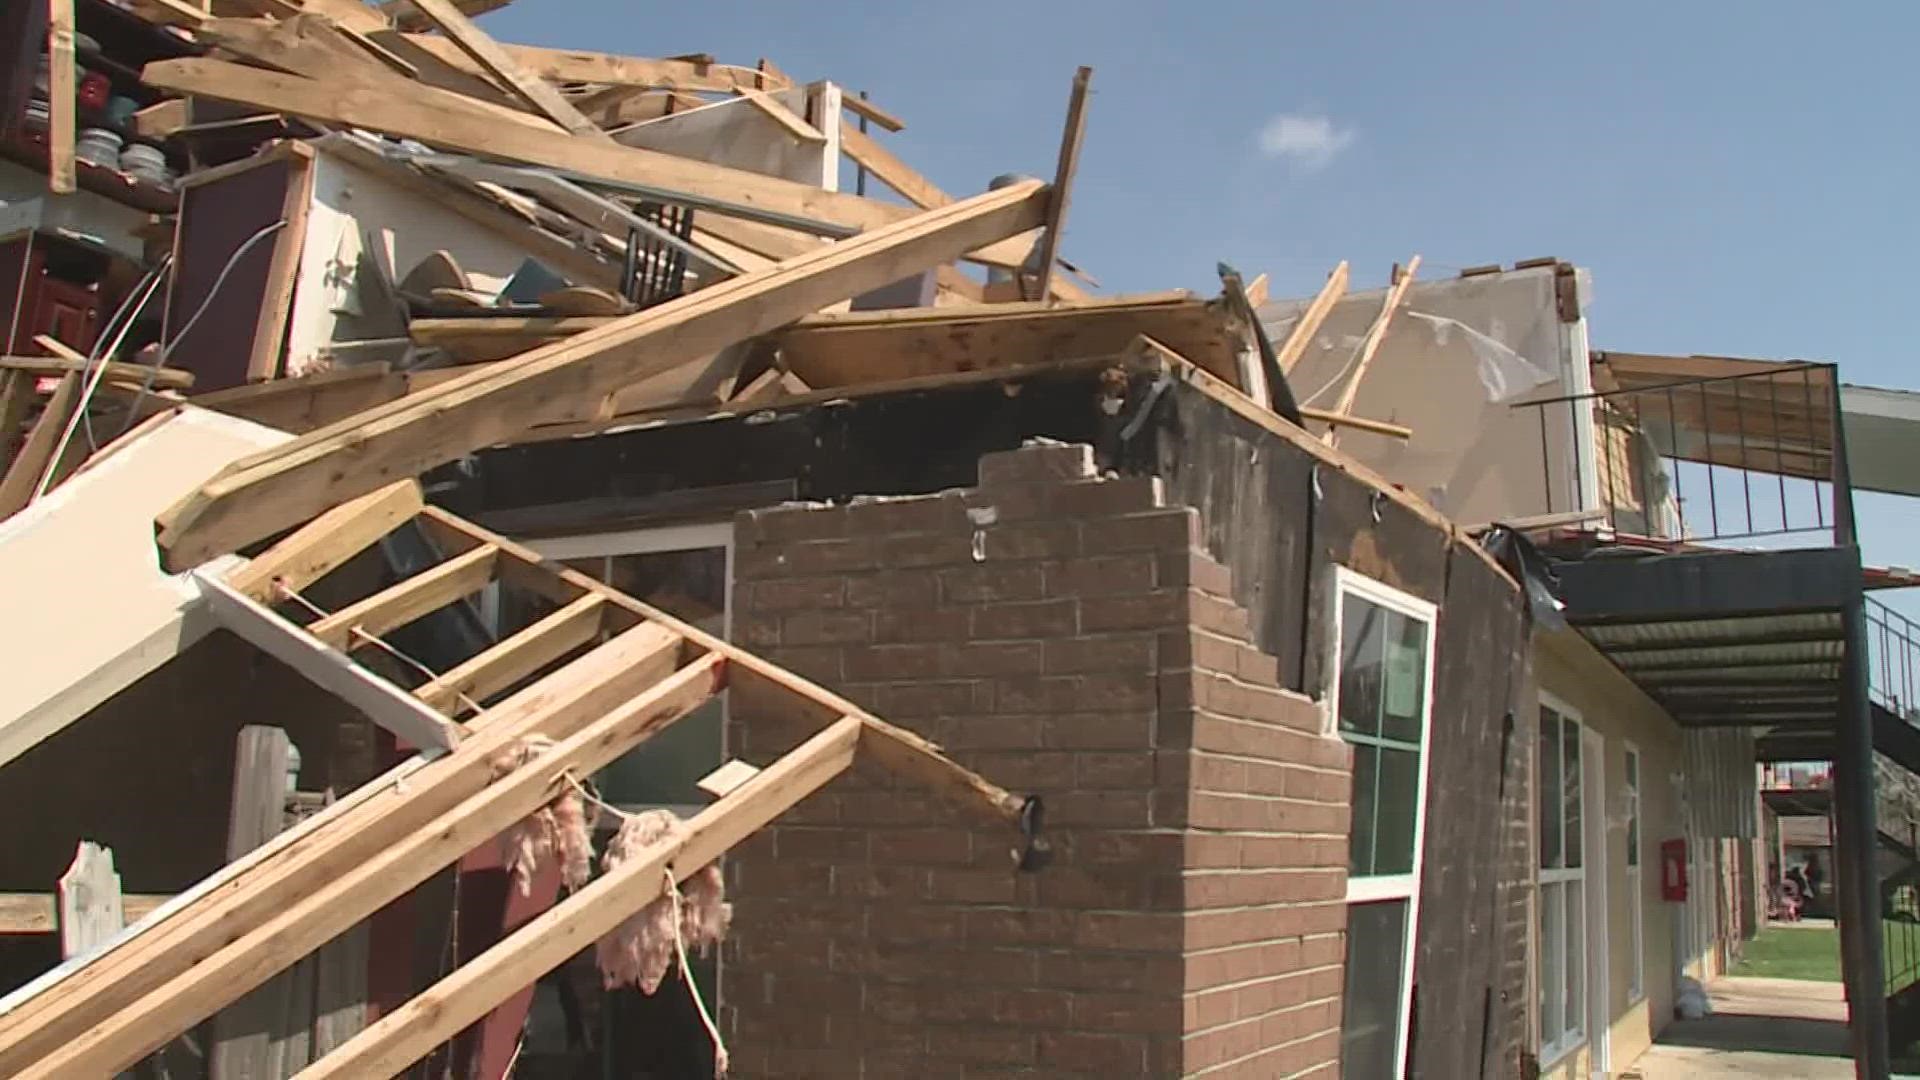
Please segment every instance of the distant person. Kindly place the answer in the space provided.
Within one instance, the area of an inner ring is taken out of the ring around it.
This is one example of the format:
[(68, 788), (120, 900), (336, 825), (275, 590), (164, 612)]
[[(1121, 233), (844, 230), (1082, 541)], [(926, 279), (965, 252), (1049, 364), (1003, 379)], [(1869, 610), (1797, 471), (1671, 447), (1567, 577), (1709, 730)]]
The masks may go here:
[(1810, 855), (1807, 860), (1804, 873), (1809, 899), (1816, 899), (1819, 895), (1820, 886), (1823, 875), (1817, 857)]

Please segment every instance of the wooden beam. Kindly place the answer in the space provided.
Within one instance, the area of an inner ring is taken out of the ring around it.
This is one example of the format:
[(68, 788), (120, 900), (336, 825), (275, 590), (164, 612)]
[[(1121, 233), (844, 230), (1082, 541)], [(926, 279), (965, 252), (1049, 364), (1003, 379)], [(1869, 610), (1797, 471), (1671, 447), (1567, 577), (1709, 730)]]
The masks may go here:
[(365, 713), (371, 720), (413, 745), (429, 752), (448, 750), (458, 745), (463, 735), (460, 726), (356, 663), (343, 652), (318, 641), (270, 609), (236, 591), (212, 574), (195, 576), (211, 610), (222, 626), (299, 672), (309, 680)]
[(843, 126), (841, 133), (842, 152), (849, 158), (914, 205), (927, 210), (953, 202), (952, 197), (896, 156), (877, 140), (856, 128)]
[(873, 123), (890, 132), (898, 132), (904, 130), (905, 122), (893, 114), (875, 104), (868, 98), (856, 94), (843, 98), (843, 105), (845, 109), (865, 118)]
[(296, 523), (399, 476), (413, 475), (466, 453), (511, 437), (546, 420), (572, 415), (578, 404), (761, 334), (834, 302), (941, 264), (968, 248), (1031, 228), (1046, 200), (1046, 187), (1030, 180), (834, 244), (760, 272), (741, 276), (610, 323), (601, 329), (524, 354), (510, 365), (483, 368), (337, 425), (298, 437), (281, 452), (245, 458), (163, 514), (161, 542), (169, 565), (187, 568)]
[(36, 497), (41, 479), (53, 464), (57, 445), (68, 423), (80, 406), (81, 374), (75, 371), (64, 376), (48, 400), (19, 453), (0, 480), (0, 520), (10, 517), (31, 503)]
[(257, 602), (270, 605), (280, 601), (279, 587), (298, 593), (415, 516), (425, 506), (419, 482), (407, 478), (332, 508), (226, 576), (228, 586)]
[(567, 790), (567, 776), (586, 776), (706, 702), (724, 685), (726, 663), (709, 653), (561, 739), (535, 761), (493, 780), (419, 829), (406, 833), (355, 865), (326, 880), (312, 882), (308, 891), (250, 933), (239, 933), (175, 979), (132, 1004), (75, 1042), (30, 1065), (20, 1077), (107, 1075), (134, 1062), (155, 1047), (299, 959)]
[(823, 143), (827, 141), (826, 135), (797, 115), (782, 102), (759, 90), (741, 89), (738, 94), (801, 141)]
[[(759, 88), (758, 73), (753, 69), (734, 65), (702, 63), (684, 60), (640, 58), (584, 51), (555, 49), (503, 43), (501, 48), (523, 72), (555, 82), (637, 86), (651, 88), (731, 92), (738, 88)], [(483, 68), (452, 41), (432, 35), (408, 34), (407, 38), (426, 51), (431, 52), (450, 64), (472, 72), (485, 72)]]
[(306, 432), (403, 396), (408, 390), (409, 376), (394, 373), (383, 363), (360, 367), (338, 368), (319, 373), (240, 386), (192, 396), (190, 403), (295, 434)]
[[(191, 372), (176, 368), (156, 367), (143, 364), (108, 361), (103, 379), (133, 385), (149, 385), (156, 389), (186, 389), (192, 386), (195, 377)], [(62, 355), (47, 357), (23, 356), (0, 356), (0, 371), (19, 371), (34, 376), (53, 376), (100, 367), (98, 360), (90, 364), (85, 356), (61, 345)]]
[(13, 444), (37, 398), (36, 388), (37, 376), (23, 371), (10, 370), (0, 373), (0, 478), (4, 478), (14, 459)]
[[(1129, 353), (1130, 358), (1182, 369), (1188, 381), (1204, 386), (1215, 395), (1232, 395), (1262, 408), (1266, 407), (1244, 391), (1202, 369), (1162, 343), (1145, 334), (1136, 339)], [(1404, 440), (1411, 437), (1412, 429), (1403, 425), (1347, 415), (1310, 407), (1300, 407), (1302, 418), (1355, 428)]]
[(492, 1009), (496, 1004), (559, 965), (663, 894), (666, 873), (683, 881), (846, 770), (864, 744), (862, 722), (850, 717), (828, 727), (693, 817), (679, 836), (661, 841), (597, 879), (505, 938), (299, 1075), (304, 1080), (398, 1074)]
[(169, 137), (190, 123), (188, 101), (184, 98), (169, 98), (138, 110), (133, 115), (132, 120), (136, 133), (143, 137), (162, 139)]
[(177, 27), (192, 30), (210, 18), (207, 11), (181, 0), (128, 0), (131, 10), (146, 21), (160, 25)]
[(588, 593), (415, 689), (413, 693), (430, 706), (456, 718), (469, 709), (469, 702), (482, 701), (518, 682), (593, 639), (601, 630), (605, 613), (604, 597)]
[[(0, 935), (54, 933), (58, 930), (56, 894), (48, 893), (0, 893)], [(170, 898), (164, 895), (146, 894), (127, 894), (122, 897), (126, 921), (130, 923), (138, 921)]]
[(1287, 339), (1276, 352), (1276, 358), (1283, 373), (1290, 373), (1300, 359), (1327, 316), (1346, 291), (1349, 278), (1349, 264), (1343, 260), (1334, 269), (1322, 289), (1298, 318)]
[(1080, 66), (1073, 81), (1065, 125), (1038, 260), (1036, 284), (1028, 295), (1030, 299), (1045, 299), (1050, 295), (1061, 238), (1070, 199), (1071, 188), (1084, 135), (1086, 104), (1092, 72), (1090, 67)]
[(370, 859), (400, 839), (422, 829), (492, 781), (492, 757), (530, 733), (563, 738), (667, 675), (679, 661), (687, 639), (657, 623), (642, 623), (539, 680), (474, 719), (462, 748), (435, 761), (412, 758), (261, 850), (275, 855), (225, 869), (188, 892), (193, 898), (91, 963), (66, 970), (0, 1015), (0, 1075), (13, 1076), (106, 1024), (140, 999), (190, 970), (213, 952), (289, 910), (321, 884)]
[(497, 551), (485, 545), (455, 556), (364, 599), (314, 621), (305, 628), (310, 635), (332, 647), (349, 653), (398, 627), (404, 626), (485, 588), (495, 575)]
[(448, 0), (411, 0), (414, 8), (437, 26), (466, 55), (523, 101), (568, 131), (600, 139), (607, 137), (555, 89), (540, 78), (523, 70), (504, 49)]
[[(459, 96), (420, 85), (404, 96), (362, 81), (320, 81), (203, 58), (157, 61), (146, 66), (142, 76), (150, 86), (242, 103), (331, 123), (359, 126), (487, 157), (503, 158), (572, 171), (612, 181), (632, 182), (856, 229), (876, 229), (914, 217), (914, 210), (804, 184), (655, 151), (500, 124), (475, 115)], [(1018, 234), (980, 246), (967, 254), (970, 259), (1009, 269), (1024, 266), (1034, 241)]]
[[(1402, 272), (1398, 270), (1381, 309), (1363, 341), (1354, 364), (1353, 372), (1332, 412), (1342, 416), (1350, 414), (1361, 383), (1373, 359), (1384, 339), (1395, 312), (1404, 300), (1422, 259), (1416, 253)], [(1338, 427), (1330, 427), (1323, 438), (1329, 448), (1337, 445), (1339, 431)]]
[(54, 194), (66, 194), (75, 191), (75, 147), (77, 92), (74, 57), (74, 21), (73, 0), (48, 0), (48, 20), (47, 29), (49, 64), (48, 107), (49, 188)]

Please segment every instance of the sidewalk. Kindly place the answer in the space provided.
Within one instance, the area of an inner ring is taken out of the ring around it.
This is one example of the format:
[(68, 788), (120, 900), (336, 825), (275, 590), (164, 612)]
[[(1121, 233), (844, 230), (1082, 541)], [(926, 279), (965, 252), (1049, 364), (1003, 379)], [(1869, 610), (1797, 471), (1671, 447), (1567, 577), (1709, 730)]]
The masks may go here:
[(1708, 986), (1715, 1014), (1700, 1020), (1674, 1020), (1650, 1049), (1620, 1074), (1624, 1080), (1693, 1080), (1697, 1078), (1769, 1077), (1803, 1080), (1850, 1080), (1855, 1074), (1847, 1043), (1846, 1008), (1840, 983), (1752, 977), (1725, 977)]

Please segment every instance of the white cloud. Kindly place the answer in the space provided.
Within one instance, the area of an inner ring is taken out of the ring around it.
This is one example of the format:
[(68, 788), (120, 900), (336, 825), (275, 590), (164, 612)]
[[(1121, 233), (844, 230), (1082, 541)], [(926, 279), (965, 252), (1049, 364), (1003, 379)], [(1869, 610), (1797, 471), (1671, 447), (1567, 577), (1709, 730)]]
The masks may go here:
[(1338, 126), (1325, 115), (1302, 113), (1284, 113), (1272, 117), (1261, 129), (1257, 138), (1260, 151), (1267, 158), (1283, 160), (1304, 171), (1316, 171), (1325, 167), (1352, 144), (1358, 135), (1350, 128)]

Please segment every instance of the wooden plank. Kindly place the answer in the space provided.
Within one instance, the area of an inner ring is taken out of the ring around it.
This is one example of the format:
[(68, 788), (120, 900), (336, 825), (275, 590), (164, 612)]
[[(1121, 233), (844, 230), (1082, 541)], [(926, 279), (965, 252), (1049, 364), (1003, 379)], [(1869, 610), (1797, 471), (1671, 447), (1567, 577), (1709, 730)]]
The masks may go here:
[(49, 55), (48, 103), (49, 109), (48, 147), (49, 157), (49, 188), (55, 194), (72, 193), (75, 189), (75, 150), (77, 91), (74, 56), (74, 23), (73, 0), (48, 0), (47, 34)]
[[(105, 364), (104, 380), (133, 385), (150, 385), (156, 389), (187, 389), (193, 385), (193, 373), (181, 369), (112, 361)], [(43, 377), (60, 375), (89, 368), (88, 358), (60, 344), (61, 356), (0, 356), (0, 371), (21, 372)], [(57, 341), (40, 334), (35, 340), (44, 345), (45, 341)], [(92, 367), (102, 366), (98, 361)]]
[(298, 592), (360, 553), (422, 510), (425, 501), (418, 481), (410, 479), (396, 482), (331, 509), (227, 575), (226, 582), (232, 589), (264, 605), (280, 601), (279, 587)]
[(411, 0), (414, 8), (432, 22), (471, 59), (523, 101), (570, 132), (605, 140), (605, 135), (558, 92), (539, 77), (525, 71), (489, 36), (448, 0)]
[(760, 90), (741, 89), (738, 94), (801, 141), (823, 143), (827, 141), (826, 135), (797, 115), (783, 103)]
[(159, 25), (193, 29), (206, 21), (209, 16), (205, 10), (180, 0), (129, 0), (129, 6), (133, 12), (145, 20)]
[(1063, 229), (1070, 200), (1071, 188), (1084, 136), (1086, 104), (1092, 72), (1090, 67), (1080, 66), (1073, 81), (1068, 110), (1038, 259), (1036, 283), (1028, 294), (1029, 299), (1044, 299), (1050, 295)]
[[(213, 1018), (214, 1040), (209, 1062), (211, 1080), (281, 1076), (289, 1054), (297, 1052), (304, 1066), (307, 1028), (304, 1018), (295, 1019), (302, 983), (311, 983), (312, 971), (298, 966), (244, 995)], [(240, 859), (285, 830), (293, 744), (283, 729), (261, 725), (243, 726), (236, 738), (234, 779), (228, 825), (227, 860)]]
[(70, 958), (97, 950), (121, 930), (125, 921), (120, 877), (115, 870), (112, 851), (89, 840), (78, 844), (74, 859), (57, 884), (57, 918), (62, 956)]
[(193, 396), (190, 403), (292, 433), (303, 433), (400, 397), (407, 392), (409, 377), (393, 372), (384, 364), (339, 368), (314, 374), (234, 387)]
[[(55, 933), (59, 929), (56, 893), (0, 893), (0, 935)], [(125, 917), (128, 922), (136, 922), (168, 900), (168, 896), (149, 894), (132, 894), (122, 896)]]
[(842, 151), (845, 155), (914, 205), (926, 209), (945, 205), (953, 201), (952, 197), (896, 156), (876, 139), (856, 128), (843, 126), (841, 132)]
[(351, 1042), (301, 1074), (302, 1080), (394, 1075), (401, 1072), (505, 999), (616, 927), (625, 918), (663, 894), (666, 873), (684, 880), (846, 770), (858, 749), (865, 749), (863, 725), (850, 717), (827, 728), (691, 819), (680, 837), (662, 841), (590, 883), (363, 1032)]
[(212, 574), (195, 575), (211, 610), (223, 626), (302, 674), (306, 678), (365, 713), (370, 719), (411, 744), (431, 752), (449, 750), (460, 743), (463, 729), (415, 698), (355, 663), (348, 655), (317, 640), (271, 610), (235, 590)]
[(69, 421), (78, 409), (81, 389), (79, 372), (71, 372), (64, 376), (47, 402), (21, 449), (0, 481), (0, 520), (9, 517), (26, 507), (37, 497), (40, 480), (52, 464), (57, 445)]
[(88, 964), (71, 967), (37, 983), (29, 996), (10, 997), (0, 1017), (0, 1075), (14, 1075), (100, 1027), (147, 994), (190, 969), (209, 953), (289, 909), (316, 886), (360, 865), (402, 836), (415, 832), (492, 781), (491, 757), (528, 733), (563, 738), (660, 679), (679, 661), (687, 639), (659, 623), (642, 623), (487, 710), (470, 725), (474, 733), (459, 750), (435, 761), (413, 758), (267, 845), (276, 857), (227, 868), (189, 890), (166, 915)]
[(249, 381), (264, 381), (278, 376), (294, 285), (304, 241), (306, 223), (314, 182), (313, 155), (303, 144), (294, 144), (299, 150), (288, 157), (289, 173), (279, 217), (288, 223), (273, 237), (265, 276), (264, 299), (258, 314), (247, 371)]
[(699, 780), (696, 785), (701, 790), (717, 798), (723, 798), (760, 772), (760, 768), (736, 758), (728, 761)]
[(860, 95), (853, 95), (843, 99), (844, 108), (859, 115), (891, 132), (903, 131), (906, 123), (893, 114), (875, 104), (867, 97)]
[(1349, 264), (1343, 260), (1334, 269), (1322, 289), (1298, 318), (1287, 339), (1276, 351), (1276, 358), (1283, 373), (1290, 373), (1300, 359), (1327, 316), (1346, 291), (1349, 278)]
[(14, 457), (13, 444), (37, 397), (36, 390), (37, 377), (33, 374), (17, 370), (9, 370), (0, 375), (0, 478), (8, 472)]
[[(1360, 386), (1373, 359), (1385, 337), (1394, 314), (1403, 301), (1420, 264), (1420, 256), (1415, 254), (1403, 272), (1398, 273), (1377, 316), (1362, 343), (1353, 367), (1353, 372), (1333, 410), (1338, 416), (1350, 414)], [(1338, 427), (1330, 427), (1323, 439), (1329, 447), (1337, 446), (1339, 431)]]
[(482, 546), (456, 556), (311, 623), (305, 629), (314, 638), (334, 648), (350, 653), (365, 644), (365, 637), (377, 638), (483, 589), (495, 575), (497, 550)]
[(531, 764), (493, 780), (427, 824), (396, 838), (363, 861), (326, 880), (312, 882), (309, 890), (251, 932), (237, 934), (175, 979), (130, 1005), (75, 1041), (28, 1066), (21, 1077), (95, 1075), (121, 1067), (263, 981), (428, 878), (566, 790), (566, 774), (586, 776), (712, 698), (723, 686), (726, 662), (710, 653), (583, 725)]
[[(1163, 344), (1143, 334), (1134, 343), (1129, 352), (1130, 359), (1188, 369), (1188, 381), (1204, 384), (1218, 395), (1237, 395), (1250, 403), (1264, 406), (1250, 395), (1223, 380), (1218, 379)], [(1300, 407), (1302, 418), (1360, 429), (1404, 440), (1411, 437), (1412, 429), (1403, 425), (1340, 414), (1311, 407)]]
[[(858, 229), (876, 229), (914, 217), (913, 209), (669, 154), (493, 122), (473, 114), (459, 96), (421, 85), (402, 96), (362, 80), (319, 81), (202, 58), (157, 61), (146, 66), (142, 76), (150, 86), (247, 104), (331, 123), (359, 126), (475, 154), (570, 170), (612, 181), (632, 182)], [(1034, 247), (1032, 239), (1018, 235), (979, 245), (967, 257), (991, 265), (1012, 268), (1023, 266)]]
[(591, 400), (772, 329), (833, 302), (931, 268), (978, 244), (1030, 228), (1047, 196), (1044, 185), (1029, 180), (822, 248), (762, 272), (740, 276), (529, 353), (509, 365), (478, 369), (434, 388), (293, 440), (284, 452), (246, 458), (163, 515), (161, 542), (169, 565), (187, 567), (240, 547), (390, 481), (511, 437), (543, 421), (571, 415), (579, 401)]
[(135, 132), (145, 138), (166, 138), (190, 124), (187, 98), (169, 98), (137, 110), (132, 116)]
[(604, 613), (604, 597), (588, 593), (412, 691), (425, 703), (456, 718), (469, 708), (468, 701), (483, 701), (590, 641), (601, 629)]

